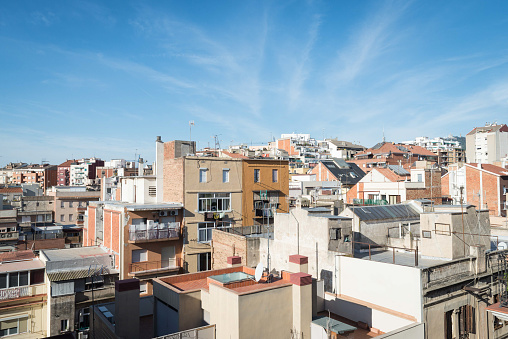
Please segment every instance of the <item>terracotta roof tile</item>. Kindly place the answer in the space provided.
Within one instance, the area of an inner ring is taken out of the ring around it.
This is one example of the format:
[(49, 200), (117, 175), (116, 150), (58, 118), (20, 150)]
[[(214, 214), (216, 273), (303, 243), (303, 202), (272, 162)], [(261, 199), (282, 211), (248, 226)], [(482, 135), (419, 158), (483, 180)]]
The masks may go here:
[(25, 250), (24, 251), (20, 251), (8, 252), (0, 253), (0, 262), (8, 262), (22, 260), (32, 259), (36, 257), (32, 250)]
[(23, 191), (21, 187), (12, 187), (10, 188), (0, 188), (0, 194), (5, 193), (3, 194), (16, 193), (23, 193)]

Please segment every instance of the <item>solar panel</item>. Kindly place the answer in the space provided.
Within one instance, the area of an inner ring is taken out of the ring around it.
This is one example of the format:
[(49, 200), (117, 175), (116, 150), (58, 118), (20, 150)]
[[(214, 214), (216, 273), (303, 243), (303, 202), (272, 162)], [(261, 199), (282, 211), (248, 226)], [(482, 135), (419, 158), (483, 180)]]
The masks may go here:
[(388, 168), (396, 174), (399, 175), (408, 175), (411, 173), (405, 169), (401, 166), (397, 165), (388, 165)]

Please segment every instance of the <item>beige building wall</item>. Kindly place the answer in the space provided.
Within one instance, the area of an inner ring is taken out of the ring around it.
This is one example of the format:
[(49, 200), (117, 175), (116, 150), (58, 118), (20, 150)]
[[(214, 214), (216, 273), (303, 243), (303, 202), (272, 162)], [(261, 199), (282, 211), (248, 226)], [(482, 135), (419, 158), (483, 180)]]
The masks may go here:
[[(198, 263), (199, 259), (198, 254), (211, 252), (210, 243), (206, 243), (198, 242), (198, 227), (200, 223), (211, 223), (214, 221), (205, 221), (205, 212), (199, 212), (198, 197), (200, 193), (230, 193), (231, 195), (229, 211), (224, 212), (225, 216), (222, 220), (217, 220), (218, 223), (223, 222), (231, 223), (231, 227), (237, 227), (242, 226), (242, 161), (235, 159), (192, 157), (186, 157), (184, 165), (185, 177), (184, 175), (185, 189), (184, 203), (185, 209), (185, 237), (184, 241), (185, 247), (185, 257), (188, 272), (194, 272), (198, 271)], [(200, 182), (200, 169), (206, 169), (206, 182)], [(228, 182), (223, 182), (223, 170), (229, 170), (229, 178)]]

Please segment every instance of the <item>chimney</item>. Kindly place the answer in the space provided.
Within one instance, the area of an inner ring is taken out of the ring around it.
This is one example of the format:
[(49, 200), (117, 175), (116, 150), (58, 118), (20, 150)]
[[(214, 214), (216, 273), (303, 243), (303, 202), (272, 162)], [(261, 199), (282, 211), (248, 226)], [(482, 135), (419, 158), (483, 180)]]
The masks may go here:
[(310, 327), (312, 319), (312, 276), (305, 273), (300, 272), (290, 274), (290, 281), (293, 285), (292, 287), (293, 329), (295, 329), (298, 338), (310, 338)]
[(234, 267), (241, 266), (241, 257), (239, 256), (229, 256), (231, 257), (227, 257), (227, 267)]
[(300, 272), (304, 273), (308, 273), (308, 257), (300, 255), (290, 255), (289, 258), (289, 271), (294, 273), (298, 273)]
[(140, 283), (138, 279), (127, 279), (125, 280), (119, 280), (115, 281), (115, 334), (119, 337), (125, 339), (134, 339), (139, 338), (140, 330), (139, 321), (140, 323), (140, 308), (139, 303)]

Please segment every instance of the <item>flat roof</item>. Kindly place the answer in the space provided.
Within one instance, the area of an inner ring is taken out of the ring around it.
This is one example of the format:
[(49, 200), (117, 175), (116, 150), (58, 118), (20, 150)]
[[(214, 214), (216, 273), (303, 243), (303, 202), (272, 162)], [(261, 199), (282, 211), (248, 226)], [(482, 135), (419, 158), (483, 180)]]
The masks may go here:
[[(415, 256), (414, 252), (395, 251), (395, 264), (393, 258), (393, 250), (372, 250), (371, 253), (370, 260), (374, 261), (399, 265), (413, 267), (415, 267)], [(424, 256), (418, 255), (418, 266), (415, 268), (423, 269), (442, 264), (448, 263), (449, 261), (444, 259), (428, 257)], [(360, 259), (369, 260), (369, 251), (362, 252), (355, 252), (354, 257)]]
[(111, 205), (115, 206), (124, 207), (129, 211), (158, 210), (162, 210), (179, 209), (183, 208), (183, 203), (172, 202), (166, 203), (146, 204), (132, 203), (120, 201), (96, 201), (94, 202), (90, 202), (90, 206), (105, 205)]
[(83, 247), (63, 249), (46, 249), (40, 250), (45, 256), (49, 261), (66, 261), (85, 258), (90, 257), (103, 256), (107, 256), (109, 255), (105, 250), (100, 247), (96, 246), (91, 246), (87, 247)]

